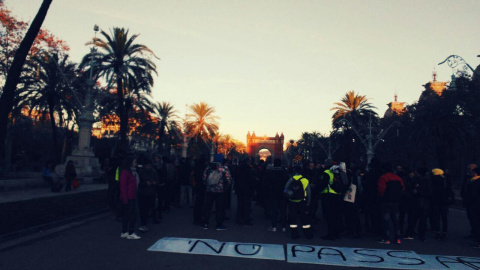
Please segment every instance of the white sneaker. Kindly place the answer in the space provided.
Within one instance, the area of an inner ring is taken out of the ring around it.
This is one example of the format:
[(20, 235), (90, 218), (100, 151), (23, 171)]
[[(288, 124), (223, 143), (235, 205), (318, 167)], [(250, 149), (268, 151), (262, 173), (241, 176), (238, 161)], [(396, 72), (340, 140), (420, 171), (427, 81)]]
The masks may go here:
[(282, 232), (286, 232), (287, 230), (284, 226), (282, 229)]
[(128, 236), (128, 232), (124, 232), (126, 233), (121, 233), (121, 238), (127, 238)]
[(127, 239), (134, 240), (141, 239), (141, 237), (134, 233), (130, 234), (127, 236)]
[(144, 226), (140, 226), (139, 229), (141, 232), (147, 232), (148, 231), (148, 227)]

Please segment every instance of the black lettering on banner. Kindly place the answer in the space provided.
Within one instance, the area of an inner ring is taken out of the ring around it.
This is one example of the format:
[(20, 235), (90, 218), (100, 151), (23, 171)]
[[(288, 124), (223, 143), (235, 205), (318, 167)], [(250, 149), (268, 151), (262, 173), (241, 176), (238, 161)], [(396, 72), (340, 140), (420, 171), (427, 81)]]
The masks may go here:
[(458, 258), (455, 258), (443, 256), (436, 256), (436, 260), (445, 267), (449, 269), (451, 268), (446, 264), (462, 264), (464, 263), (460, 262)]
[[(253, 244), (236, 244), (235, 246), (235, 250), (238, 254), (243, 255), (251, 256), (255, 255), (259, 253), (262, 247), (261, 245)], [(239, 249), (240, 246), (251, 246), (253, 249), (254, 251), (255, 249), (257, 250), (250, 254), (249, 254), (241, 252)]]
[(367, 263), (380, 263), (385, 261), (384, 258), (381, 257), (377, 255), (361, 253), (361, 251), (370, 252), (376, 252), (376, 250), (368, 249), (358, 249), (354, 250), (354, 253), (362, 255), (367, 256), (375, 257), (379, 259), (378, 261), (360, 261), (358, 262)]
[(397, 263), (400, 265), (421, 265), (425, 264), (425, 261), (422, 259), (409, 257), (399, 256), (392, 255), (395, 253), (411, 253), (414, 251), (388, 251), (387, 253), (390, 257), (403, 259), (410, 260), (415, 260), (419, 262), (417, 263)]
[(470, 267), (473, 269), (479, 270), (480, 268), (479, 263), (480, 265), (480, 259), (478, 258), (462, 257), (458, 257), (458, 261), (465, 265), (466, 266)]
[(200, 240), (196, 240), (192, 247), (190, 248), (188, 252), (192, 252), (194, 248), (195, 248), (198, 243), (202, 243), (208, 247), (217, 254), (220, 254), (222, 251), (226, 243), (222, 243), (219, 249), (217, 250), (209, 244), (207, 242)]
[[(309, 253), (314, 251), (315, 249), (315, 248), (311, 246), (299, 245), (292, 245), (292, 246), (291, 250), (292, 254), (293, 257), (297, 257), (297, 252), (307, 252)], [(297, 249), (297, 247), (305, 247), (310, 249), (311, 250), (307, 250)]]
[[(332, 248), (321, 248), (317, 254), (319, 259), (321, 259), (321, 255), (326, 255), (339, 256), (344, 260), (342, 261), (346, 261), (346, 259), (343, 253), (339, 250)], [(334, 251), (336, 253), (323, 253), (324, 250), (330, 251)]]

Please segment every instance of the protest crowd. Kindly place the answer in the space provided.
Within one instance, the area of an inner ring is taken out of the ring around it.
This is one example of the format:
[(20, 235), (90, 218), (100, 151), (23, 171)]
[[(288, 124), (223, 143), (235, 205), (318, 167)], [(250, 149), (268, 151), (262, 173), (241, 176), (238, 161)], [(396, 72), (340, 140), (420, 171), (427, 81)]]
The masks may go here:
[[(193, 225), (205, 230), (212, 229), (225, 232), (227, 220), (237, 226), (251, 227), (255, 224), (265, 224), (265, 231), (283, 233), (294, 239), (304, 237), (308, 239), (317, 238), (327, 241), (334, 241), (341, 238), (372, 238), (383, 244), (400, 244), (404, 241), (442, 241), (448, 238), (448, 209), (455, 201), (451, 177), (440, 168), (421, 167), (414, 170), (408, 170), (397, 164), (384, 163), (374, 158), (366, 169), (355, 167), (350, 168), (348, 164), (327, 159), (322, 163), (304, 161), (292, 166), (284, 167), (280, 159), (274, 159), (272, 163), (248, 158), (234, 163), (230, 160), (216, 157), (211, 163), (204, 156), (197, 159), (153, 156), (153, 158), (132, 155), (122, 159), (113, 159), (105, 169), (106, 176), (109, 186), (109, 205), (122, 223), (121, 238), (140, 239), (142, 234), (154, 228), (151, 224), (159, 224), (169, 211), (185, 207), (191, 209)], [(472, 239), (472, 247), (480, 249), (480, 180), (480, 168), (470, 163), (460, 192), (471, 228), (467, 236)], [(251, 214), (253, 207), (260, 207), (264, 212), (265, 220), (253, 220)]]

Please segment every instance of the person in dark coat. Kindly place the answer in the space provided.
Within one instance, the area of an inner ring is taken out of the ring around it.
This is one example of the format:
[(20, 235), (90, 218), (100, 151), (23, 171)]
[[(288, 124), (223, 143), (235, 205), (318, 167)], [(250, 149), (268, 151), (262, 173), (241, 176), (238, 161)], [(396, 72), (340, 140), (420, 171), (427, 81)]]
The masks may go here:
[(76, 177), (76, 171), (72, 160), (69, 160), (67, 163), (65, 170), (65, 175), (64, 175), (66, 182), (65, 191), (71, 191), (72, 187), (72, 183), (73, 181)]
[(431, 202), (432, 218), (432, 229), (436, 232), (435, 237), (436, 240), (445, 240), (448, 228), (448, 206), (453, 200), (453, 194), (451, 180), (444, 174), (443, 170), (437, 168), (432, 170), (432, 174), (431, 185), (432, 189), (430, 201)]
[(241, 162), (240, 166), (236, 169), (235, 176), (234, 180), (235, 192), (237, 196), (237, 206), (236, 223), (240, 225), (247, 226), (252, 226), (252, 220), (250, 215), (252, 198), (255, 190), (255, 175), (252, 167), (250, 158), (246, 158)]
[(144, 159), (143, 166), (139, 176), (140, 181), (138, 187), (138, 201), (140, 217), (140, 221), (141, 225), (139, 228), (140, 231), (144, 232), (148, 231), (147, 222), (148, 216), (151, 215), (153, 216), (153, 222), (157, 224), (159, 221), (155, 213), (155, 203), (156, 187), (158, 186), (159, 182), (158, 176), (156, 170), (152, 166), (150, 160)]
[(282, 232), (286, 232), (287, 224), (287, 209), (288, 201), (283, 194), (284, 188), (290, 177), (287, 169), (281, 166), (281, 160), (277, 158), (274, 161), (273, 167), (267, 168), (265, 175), (266, 194), (265, 194), (270, 215), (269, 214), (271, 225), (267, 229), (268, 231), (277, 232), (277, 223), (280, 223), (281, 228)]
[(476, 248), (480, 248), (480, 168), (476, 168), (472, 169), (472, 178), (465, 184), (464, 199), (465, 205), (469, 211), (470, 217), (470, 221), (472, 225), (472, 237), (475, 242), (472, 247)]

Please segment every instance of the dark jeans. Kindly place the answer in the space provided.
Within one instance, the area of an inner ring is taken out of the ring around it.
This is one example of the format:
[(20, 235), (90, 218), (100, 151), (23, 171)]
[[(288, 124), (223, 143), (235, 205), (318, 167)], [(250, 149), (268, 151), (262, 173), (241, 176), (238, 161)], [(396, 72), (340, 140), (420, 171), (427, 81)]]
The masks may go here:
[(194, 202), (193, 216), (194, 224), (196, 224), (200, 225), (201, 222), (202, 224), (203, 218), (202, 211), (203, 211), (205, 203), (205, 191), (204, 189), (196, 188), (194, 193), (195, 203)]
[(134, 231), (135, 224), (136, 220), (137, 210), (137, 204), (136, 200), (128, 200), (128, 201), (127, 205), (122, 203), (123, 216), (122, 223), (122, 233), (129, 232), (127, 233), (132, 234)]
[(382, 231), (383, 235), (383, 239), (388, 240), (396, 241), (400, 237), (399, 224), (399, 204), (391, 202), (381, 202), (381, 208), (383, 219), (383, 227)]
[(305, 201), (297, 202), (288, 201), (288, 205), (289, 219), (290, 228), (293, 229), (298, 228), (299, 224), (299, 220), (300, 221), (303, 227), (303, 228), (310, 227), (310, 218), (308, 214), (305, 213), (308, 209)]
[(252, 195), (246, 194), (237, 194), (237, 206), (236, 223), (241, 224), (246, 224), (251, 223), (251, 219), (250, 215), (251, 207)]
[(146, 226), (148, 217), (148, 215), (153, 213), (155, 219), (155, 212), (154, 214), (155, 206), (155, 196), (153, 195), (151, 196), (140, 196), (138, 199), (139, 210), (140, 218), (140, 223), (142, 226)]
[(288, 200), (284, 198), (268, 198), (267, 201), (270, 214), (271, 225), (272, 227), (276, 227), (277, 226), (277, 222), (279, 222), (282, 227), (282, 228), (286, 228), (287, 222), (287, 208)]
[(162, 211), (163, 209), (167, 209), (169, 206), (167, 199), (166, 201), (167, 195), (167, 189), (166, 185), (162, 185), (164, 186), (158, 186), (156, 190), (157, 194), (158, 203), (156, 207), (158, 218), (162, 219)]
[(215, 203), (216, 223), (217, 228), (219, 226), (223, 226), (225, 207), (225, 193), (218, 193), (206, 192), (205, 199), (204, 224), (208, 224), (209, 222), (212, 209), (214, 203)]
[(448, 212), (448, 205), (443, 204), (439, 203), (432, 203), (432, 228), (435, 232), (439, 232), (446, 233), (448, 229), (448, 218), (447, 220)]
[(480, 211), (476, 206), (472, 205), (471, 206), (467, 206), (467, 213), (469, 214), (469, 218), (472, 228), (472, 235), (475, 242), (480, 243)]
[(310, 204), (309, 209), (309, 214), (312, 221), (318, 220), (316, 214), (318, 210), (319, 197), (318, 193), (316, 189), (312, 189), (311, 194)]
[(413, 206), (408, 214), (408, 225), (406, 233), (406, 236), (410, 236), (413, 237), (415, 232), (415, 228), (418, 222), (418, 234), (420, 239), (423, 240), (425, 239), (426, 226), (429, 213), (428, 214), (429, 205), (427, 199), (421, 198), (412, 202)]
[(339, 237), (342, 227), (342, 223), (341, 219), (343, 211), (343, 204), (342, 195), (338, 194), (325, 193), (320, 195), (321, 200), (322, 204), (322, 208), (323, 216), (326, 221), (327, 225), (327, 236), (332, 237)]
[(350, 236), (359, 236), (361, 232), (361, 225), (359, 212), (358, 207), (356, 202), (353, 203), (344, 201), (343, 203), (344, 205), (343, 209), (344, 209), (347, 234)]

